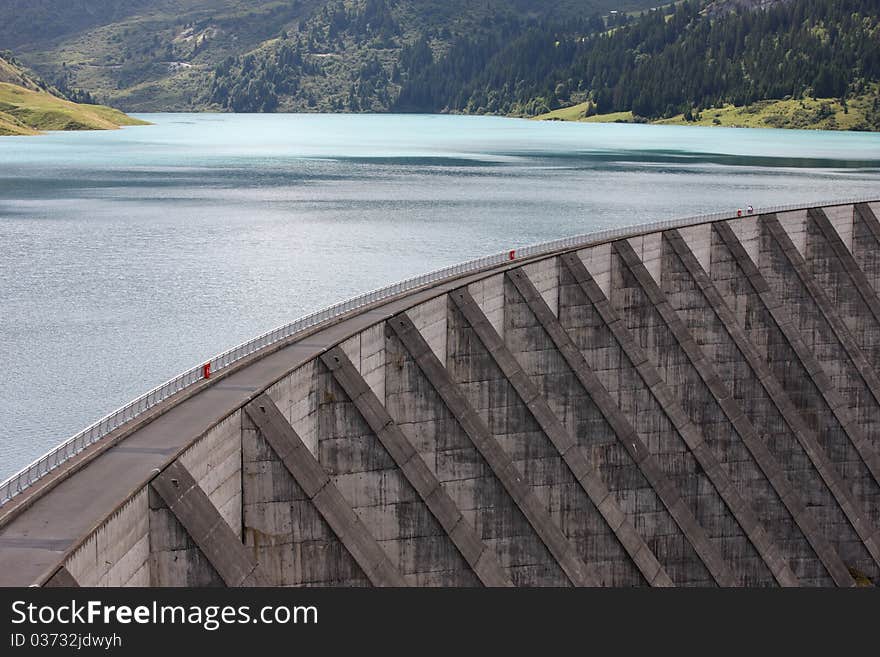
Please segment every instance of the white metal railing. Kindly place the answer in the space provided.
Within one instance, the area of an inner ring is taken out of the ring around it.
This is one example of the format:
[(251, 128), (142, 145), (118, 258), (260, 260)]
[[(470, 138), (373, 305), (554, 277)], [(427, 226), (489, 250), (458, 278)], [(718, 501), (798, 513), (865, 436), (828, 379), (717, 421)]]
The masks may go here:
[[(313, 313), (261, 335), (214, 357), (209, 361), (211, 374), (221, 371), (253, 353), (303, 332), (367, 306), (441, 281), (480, 271), (510, 262), (511, 251), (506, 251), (451, 266), (408, 279), (377, 290), (371, 291)], [(168, 398), (205, 378), (204, 363), (190, 369), (139, 397), (78, 433), (8, 478), (0, 484), (0, 507), (60, 465), (122, 425), (138, 417)], [(697, 224), (735, 218), (729, 213), (716, 213), (644, 224), (624, 226), (524, 247), (515, 250), (515, 260), (519, 260), (599, 243), (647, 232), (655, 232)], [(849, 204), (876, 201), (876, 198), (856, 198), (807, 205), (801, 204), (770, 207), (755, 210), (755, 215), (814, 207)]]

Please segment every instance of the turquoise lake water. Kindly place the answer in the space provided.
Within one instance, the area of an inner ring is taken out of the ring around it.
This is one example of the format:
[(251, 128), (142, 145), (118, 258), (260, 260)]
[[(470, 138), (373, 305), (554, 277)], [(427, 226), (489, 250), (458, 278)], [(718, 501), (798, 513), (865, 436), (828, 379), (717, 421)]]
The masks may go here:
[(41, 137), (0, 137), (0, 466), (1, 479), (83, 427), (150, 388), (214, 354), (318, 308), (406, 277), (484, 254), (603, 228), (726, 210), (880, 194), (880, 134), (618, 125), (545, 123), (483, 117), (364, 115), (138, 115), (156, 124), (108, 132), (55, 133)]

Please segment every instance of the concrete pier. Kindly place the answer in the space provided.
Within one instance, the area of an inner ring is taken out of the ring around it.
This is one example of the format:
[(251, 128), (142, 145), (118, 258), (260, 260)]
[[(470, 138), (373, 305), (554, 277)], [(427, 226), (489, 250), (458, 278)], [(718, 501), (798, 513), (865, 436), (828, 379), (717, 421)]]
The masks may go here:
[(124, 425), (0, 507), (0, 586), (855, 586), (880, 582), (880, 202), (826, 206), (639, 231), (506, 262), (432, 283), (321, 324), (164, 403), (150, 418)]

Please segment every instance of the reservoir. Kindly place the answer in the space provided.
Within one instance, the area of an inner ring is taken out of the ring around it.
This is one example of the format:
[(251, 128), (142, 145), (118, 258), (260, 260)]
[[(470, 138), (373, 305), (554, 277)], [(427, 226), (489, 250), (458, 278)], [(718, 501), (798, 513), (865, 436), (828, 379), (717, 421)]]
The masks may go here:
[(77, 132), (0, 139), (0, 471), (0, 480), (90, 423), (143, 392), (219, 352), (319, 308), (367, 290), (477, 256), (605, 228), (742, 208), (880, 195), (880, 134), (542, 122), (463, 116), (158, 114), (140, 116), (155, 125), (107, 132)]

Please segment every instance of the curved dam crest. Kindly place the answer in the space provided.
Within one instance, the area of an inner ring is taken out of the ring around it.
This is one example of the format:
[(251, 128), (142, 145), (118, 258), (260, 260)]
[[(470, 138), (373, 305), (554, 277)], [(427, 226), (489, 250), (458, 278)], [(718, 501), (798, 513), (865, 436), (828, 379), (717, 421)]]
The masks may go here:
[(880, 581), (880, 201), (746, 216), (651, 232), (552, 253), (442, 280), (343, 316), (260, 353), (107, 435), (0, 507), (0, 585), (133, 586), (853, 586)]

